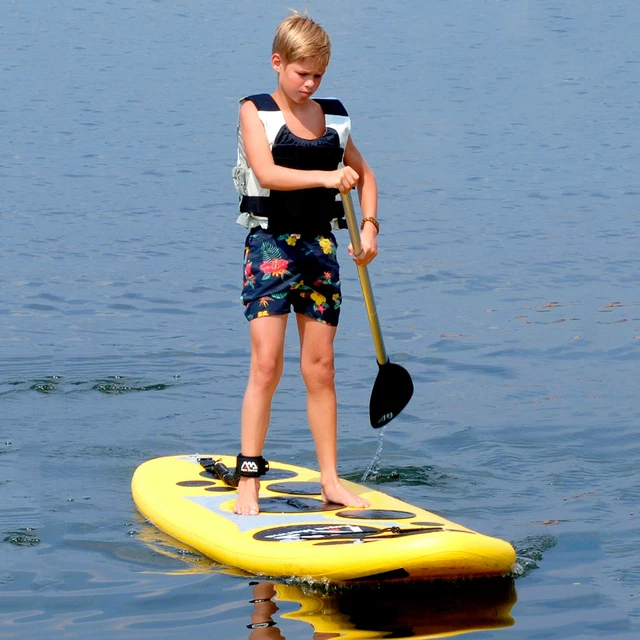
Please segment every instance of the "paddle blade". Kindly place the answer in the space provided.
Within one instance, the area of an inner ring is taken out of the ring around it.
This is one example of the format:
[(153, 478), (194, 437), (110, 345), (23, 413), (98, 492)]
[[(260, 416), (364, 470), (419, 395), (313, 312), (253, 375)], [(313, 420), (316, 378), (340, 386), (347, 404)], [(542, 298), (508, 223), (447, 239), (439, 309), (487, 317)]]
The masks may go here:
[(384, 426), (399, 414), (409, 402), (413, 394), (414, 388), (412, 380), (407, 370), (400, 366), (387, 361), (387, 363), (380, 365), (378, 375), (375, 381), (370, 400), (370, 424), (375, 429)]

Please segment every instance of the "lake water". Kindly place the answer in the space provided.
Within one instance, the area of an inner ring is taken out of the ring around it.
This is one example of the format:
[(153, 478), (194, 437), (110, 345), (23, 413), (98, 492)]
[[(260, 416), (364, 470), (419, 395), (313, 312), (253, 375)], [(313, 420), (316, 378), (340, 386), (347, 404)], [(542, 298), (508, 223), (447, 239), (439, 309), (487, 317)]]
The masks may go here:
[[(403, 2), (311, 0), (305, 6), (332, 36), (334, 57), (319, 94), (340, 96), (354, 118), (353, 138), (376, 172), (380, 187), (380, 254), (370, 270), (388, 352), (411, 372), (417, 391), (407, 410), (384, 430), (383, 450), (369, 484), (478, 530), (513, 542), (520, 558), (513, 580), (490, 586), (324, 593), (239, 577), (175, 544), (138, 516), (129, 491), (135, 466), (154, 456), (187, 453), (233, 453), (238, 449), (239, 412), (248, 368), (248, 332), (238, 300), (244, 231), (234, 223), (237, 201), (231, 182), (238, 97), (275, 88), (268, 57), (273, 33), (291, 3), (189, 0), (4, 0), (0, 32), (0, 189), (0, 638), (183, 638), (188, 634), (230, 638), (410, 637), (477, 630), (473, 638), (637, 638), (640, 631), (638, 372), (640, 353), (639, 168), (640, 14), (633, 0), (440, 0)], [(359, 481), (377, 452), (379, 434), (368, 426), (368, 400), (377, 367), (354, 266), (349, 263), (344, 235), (341, 247), (345, 303), (336, 345), (340, 404), (340, 472)], [(292, 332), (265, 456), (315, 466)]]

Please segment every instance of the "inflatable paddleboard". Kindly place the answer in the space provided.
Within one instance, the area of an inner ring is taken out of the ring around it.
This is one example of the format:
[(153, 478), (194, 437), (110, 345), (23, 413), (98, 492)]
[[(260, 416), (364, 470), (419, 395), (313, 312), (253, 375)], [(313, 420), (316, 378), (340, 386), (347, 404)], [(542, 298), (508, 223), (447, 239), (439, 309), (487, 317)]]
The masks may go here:
[[(195, 454), (152, 459), (139, 466), (132, 479), (133, 498), (142, 515), (167, 534), (219, 563), (253, 574), (277, 578), (295, 577), (302, 580), (333, 582), (477, 578), (504, 576), (510, 573), (515, 562), (515, 552), (510, 543), (478, 533), (435, 514), (365, 486), (343, 480), (350, 490), (372, 503), (368, 509), (356, 509), (322, 502), (319, 471), (271, 461), (269, 471), (261, 480), (259, 516), (242, 516), (232, 513), (237, 490), (228, 486), (213, 473), (204, 469)], [(235, 456), (207, 455), (231, 468), (235, 467)]]

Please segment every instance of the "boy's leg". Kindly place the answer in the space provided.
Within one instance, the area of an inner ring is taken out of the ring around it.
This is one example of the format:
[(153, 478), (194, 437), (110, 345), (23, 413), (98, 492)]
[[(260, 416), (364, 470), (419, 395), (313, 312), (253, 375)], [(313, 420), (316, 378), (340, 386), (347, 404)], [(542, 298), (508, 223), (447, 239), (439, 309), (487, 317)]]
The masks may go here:
[[(288, 315), (272, 315), (253, 319), (249, 324), (252, 348), (249, 378), (242, 407), (241, 430), (241, 453), (246, 456), (258, 456), (262, 454), (270, 418), (271, 402), (282, 373), (285, 334)], [(237, 496), (233, 512), (244, 515), (255, 515), (259, 514), (258, 497), (260, 483), (258, 478), (240, 477)]]
[(337, 328), (302, 314), (296, 314), (301, 346), (301, 371), (307, 390), (307, 409), (309, 422), (315, 444), (321, 475), (322, 492), (323, 500), (353, 507), (367, 507), (370, 503), (350, 491), (340, 483), (337, 472), (337, 403), (334, 379), (334, 356), (333, 343)]

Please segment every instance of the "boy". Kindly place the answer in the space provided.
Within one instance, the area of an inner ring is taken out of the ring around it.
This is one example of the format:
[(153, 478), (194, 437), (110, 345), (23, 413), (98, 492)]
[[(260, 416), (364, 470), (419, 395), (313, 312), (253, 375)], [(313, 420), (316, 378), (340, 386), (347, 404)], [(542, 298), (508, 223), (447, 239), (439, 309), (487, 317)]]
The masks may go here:
[(351, 507), (366, 507), (370, 504), (342, 485), (337, 474), (337, 403), (334, 382), (334, 339), (337, 328), (341, 298), (336, 243), (331, 228), (344, 227), (342, 205), (336, 196), (358, 186), (363, 217), (361, 229), (362, 252), (353, 258), (358, 265), (368, 265), (377, 255), (377, 189), (374, 175), (350, 138), (350, 119), (340, 102), (334, 99), (312, 100), (330, 60), (330, 39), (322, 27), (309, 18), (294, 12), (278, 26), (273, 44), (271, 62), (279, 78), (275, 93), (252, 96), (241, 101), (238, 142), (238, 164), (234, 170), (234, 181), (241, 198), (239, 223), (251, 230), (245, 243), (244, 276), (242, 298), (249, 322), (252, 349), (249, 379), (242, 406), (241, 451), (237, 461), (238, 493), (233, 512), (243, 515), (258, 515), (259, 478), (269, 467), (262, 454), (269, 422), (272, 398), (281, 376), (287, 318), (293, 305), (300, 339), (300, 365), (307, 392), (307, 412), (319, 463), (323, 500)]

